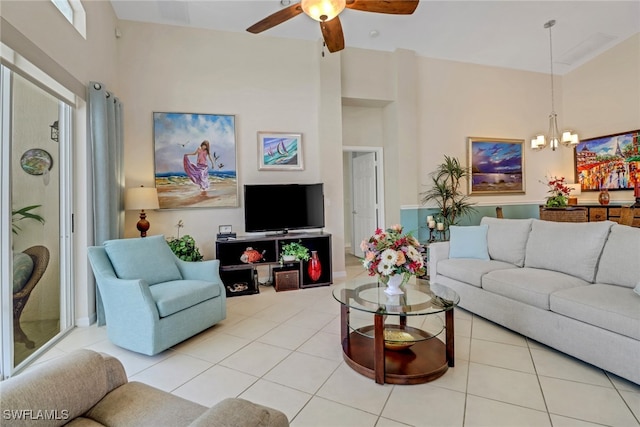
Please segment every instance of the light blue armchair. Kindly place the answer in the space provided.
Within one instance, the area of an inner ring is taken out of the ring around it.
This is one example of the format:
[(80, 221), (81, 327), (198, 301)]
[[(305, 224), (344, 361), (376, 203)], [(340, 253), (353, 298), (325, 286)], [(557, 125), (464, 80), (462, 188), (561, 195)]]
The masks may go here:
[(149, 355), (156, 354), (208, 328), (226, 318), (226, 293), (219, 275), (219, 261), (185, 262), (175, 256), (162, 236), (153, 236), (144, 238), (124, 239), (106, 241), (103, 246), (88, 247), (88, 255), (104, 305), (108, 337), (116, 345), (137, 352)]

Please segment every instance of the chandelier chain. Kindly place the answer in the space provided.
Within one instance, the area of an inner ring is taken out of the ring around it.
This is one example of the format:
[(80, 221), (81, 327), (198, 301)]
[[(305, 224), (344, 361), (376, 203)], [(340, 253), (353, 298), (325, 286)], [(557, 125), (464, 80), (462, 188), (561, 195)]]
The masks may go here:
[(550, 69), (551, 91), (552, 109), (552, 113), (555, 113), (554, 92), (554, 77), (553, 79), (554, 73), (553, 68), (552, 37), (552, 28), (555, 24), (555, 20), (550, 20), (546, 25), (549, 29), (549, 43), (550, 49), (549, 47), (550, 57)]

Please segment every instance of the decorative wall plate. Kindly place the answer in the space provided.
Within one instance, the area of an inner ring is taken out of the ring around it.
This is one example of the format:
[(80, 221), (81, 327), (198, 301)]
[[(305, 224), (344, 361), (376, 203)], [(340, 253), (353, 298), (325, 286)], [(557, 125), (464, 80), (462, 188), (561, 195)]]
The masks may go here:
[(51, 169), (53, 164), (53, 160), (50, 154), (45, 150), (35, 148), (37, 149), (30, 149), (23, 153), (20, 162), (22, 169), (27, 173), (33, 175), (43, 175), (47, 171)]

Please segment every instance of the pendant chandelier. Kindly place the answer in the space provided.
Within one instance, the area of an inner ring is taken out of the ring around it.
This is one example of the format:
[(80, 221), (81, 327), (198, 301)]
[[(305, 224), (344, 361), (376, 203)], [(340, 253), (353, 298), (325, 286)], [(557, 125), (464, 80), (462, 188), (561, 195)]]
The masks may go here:
[(555, 112), (554, 93), (553, 64), (552, 39), (551, 29), (555, 24), (556, 20), (550, 20), (544, 24), (544, 28), (549, 28), (550, 64), (551, 94), (551, 112), (549, 116), (549, 128), (547, 134), (537, 134), (531, 141), (531, 148), (535, 150), (541, 150), (549, 146), (554, 152), (561, 142), (565, 147), (575, 147), (579, 142), (578, 135), (570, 131), (565, 131), (561, 134), (558, 129), (557, 118), (557, 113)]

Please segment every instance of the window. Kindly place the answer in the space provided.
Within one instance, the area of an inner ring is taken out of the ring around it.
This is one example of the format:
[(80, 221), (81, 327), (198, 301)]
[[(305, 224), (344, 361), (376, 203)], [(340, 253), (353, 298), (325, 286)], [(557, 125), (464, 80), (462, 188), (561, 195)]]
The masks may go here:
[(68, 0), (51, 0), (54, 4), (71, 24), (73, 25), (73, 18), (74, 14), (73, 9), (70, 4)]
[(86, 14), (80, 0), (51, 0), (56, 7), (81, 35), (86, 39)]

